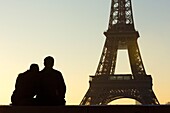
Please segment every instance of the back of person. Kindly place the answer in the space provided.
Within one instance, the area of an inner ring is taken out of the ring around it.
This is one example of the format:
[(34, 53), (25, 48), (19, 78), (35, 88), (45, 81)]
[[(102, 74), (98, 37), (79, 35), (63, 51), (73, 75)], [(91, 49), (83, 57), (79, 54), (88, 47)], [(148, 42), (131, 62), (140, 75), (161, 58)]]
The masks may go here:
[(64, 81), (60, 72), (55, 70), (48, 71), (44, 70), (43, 69), (40, 73), (40, 84), (39, 91), (37, 95), (37, 100), (40, 105), (64, 105), (65, 103), (64, 97), (65, 93), (65, 88), (66, 90), (65, 86)]
[(25, 72), (18, 75), (15, 86), (15, 89), (11, 97), (12, 106), (13, 105), (34, 105), (34, 103), (35, 103), (33, 98), (36, 94), (36, 92), (37, 88), (36, 90), (37, 85), (36, 83), (38, 78), (38, 74), (39, 70), (38, 65), (34, 64), (33, 64), (30, 66), (30, 70), (25, 71)]
[(53, 106), (60, 105), (65, 105), (65, 98), (64, 100), (65, 96), (66, 88), (63, 77), (62, 76), (61, 72), (58, 71), (52, 68), (53, 66), (53, 62), (51, 57), (46, 57), (48, 58), (44, 60), (44, 63), (45, 67), (40, 73), (40, 77), (39, 88), (38, 88), (39, 90), (37, 94), (36, 101), (37, 99), (38, 105), (52, 106), (51, 105)]

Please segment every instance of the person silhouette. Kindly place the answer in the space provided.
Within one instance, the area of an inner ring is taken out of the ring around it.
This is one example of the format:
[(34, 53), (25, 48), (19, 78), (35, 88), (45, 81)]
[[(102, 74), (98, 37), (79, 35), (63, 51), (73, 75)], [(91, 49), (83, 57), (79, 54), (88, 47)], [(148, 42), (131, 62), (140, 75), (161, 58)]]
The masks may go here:
[(19, 74), (16, 80), (15, 89), (12, 94), (11, 99), (12, 105), (16, 105), (20, 106), (25, 105), (34, 105), (35, 103), (35, 101), (34, 96), (36, 95), (37, 87), (38, 86), (37, 83), (38, 76), (39, 70), (39, 66), (36, 64), (31, 64), (30, 67), (30, 69), (24, 72)]
[(65, 105), (65, 100), (66, 86), (61, 72), (57, 70), (53, 69), (54, 62), (54, 58), (50, 56), (49, 56), (44, 59), (44, 66), (45, 66), (43, 70), (41, 71), (40, 72), (40, 79), (39, 90), (37, 94), (36, 98), (38, 105), (46, 106), (50, 106)]

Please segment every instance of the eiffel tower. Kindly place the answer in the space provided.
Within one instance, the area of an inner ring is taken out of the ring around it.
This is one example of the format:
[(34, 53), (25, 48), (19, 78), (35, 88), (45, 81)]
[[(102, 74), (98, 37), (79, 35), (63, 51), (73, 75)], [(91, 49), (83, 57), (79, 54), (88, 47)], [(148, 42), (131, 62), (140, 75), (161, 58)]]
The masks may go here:
[[(135, 30), (133, 17), (132, 6), (131, 0), (112, 0), (111, 5), (111, 9), (109, 22), (108, 29), (104, 34), (106, 36), (106, 40), (97, 70), (95, 74), (95, 76), (90, 76), (90, 81), (89, 79), (90, 86), (87, 92), (81, 102), (80, 105), (106, 105), (112, 101), (117, 100), (115, 99), (128, 98), (133, 99), (139, 102), (144, 105), (154, 105), (159, 104), (159, 102), (154, 93), (152, 87), (152, 79), (151, 75), (147, 75), (143, 64), (138, 45), (137, 40), (139, 37), (139, 33)], [(115, 74), (115, 70), (117, 54), (117, 51), (122, 49), (128, 51), (129, 60), (132, 74)]]

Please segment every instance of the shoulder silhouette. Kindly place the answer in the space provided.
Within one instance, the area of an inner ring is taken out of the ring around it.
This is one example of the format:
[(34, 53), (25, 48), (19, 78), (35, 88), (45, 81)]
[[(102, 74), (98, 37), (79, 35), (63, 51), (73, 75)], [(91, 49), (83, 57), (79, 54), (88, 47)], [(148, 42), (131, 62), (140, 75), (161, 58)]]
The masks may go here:
[(41, 71), (40, 72), (40, 79), (39, 90), (37, 94), (37, 96), (36, 98), (39, 105), (65, 105), (65, 98), (64, 100), (65, 96), (66, 88), (65, 83), (63, 78), (62, 73), (57, 70), (53, 69), (54, 62), (54, 58), (50, 56), (49, 56), (44, 59), (44, 66), (45, 66), (43, 70)]
[(11, 97), (12, 106), (13, 105), (32, 105), (36, 102), (34, 102), (34, 98), (33, 98), (36, 94), (37, 87), (36, 83), (38, 78), (39, 68), (37, 64), (31, 64), (30, 69), (24, 72), (19, 74), (16, 81), (15, 88), (15, 89)]

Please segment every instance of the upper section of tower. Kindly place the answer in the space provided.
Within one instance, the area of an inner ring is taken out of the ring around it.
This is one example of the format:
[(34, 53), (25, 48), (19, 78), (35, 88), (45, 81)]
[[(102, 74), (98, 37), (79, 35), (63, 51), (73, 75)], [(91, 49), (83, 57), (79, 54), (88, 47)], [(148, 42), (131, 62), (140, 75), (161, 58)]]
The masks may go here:
[(133, 18), (132, 7), (131, 0), (112, 0), (111, 6), (110, 17), (109, 22), (108, 31), (115, 32), (130, 32), (135, 31)]

